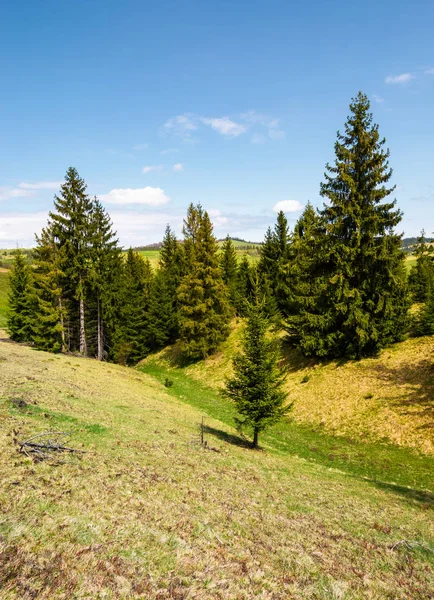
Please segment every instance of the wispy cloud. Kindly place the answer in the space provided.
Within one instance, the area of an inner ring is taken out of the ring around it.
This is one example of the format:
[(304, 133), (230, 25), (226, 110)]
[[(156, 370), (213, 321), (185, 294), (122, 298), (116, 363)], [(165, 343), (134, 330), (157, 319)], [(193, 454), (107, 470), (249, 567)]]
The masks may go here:
[(184, 170), (184, 167), (182, 163), (177, 163), (173, 165), (173, 171), (176, 172), (180, 172)]
[(192, 138), (192, 133), (197, 130), (198, 126), (196, 122), (196, 117), (189, 113), (185, 113), (185, 114), (172, 117), (165, 122), (163, 126), (161, 131), (162, 135), (174, 135), (180, 137), (185, 140)]
[(113, 189), (107, 194), (100, 196), (102, 201), (109, 204), (127, 205), (140, 204), (138, 205), (161, 206), (170, 202), (170, 197), (166, 195), (163, 189), (147, 186), (143, 188), (125, 188)]
[(223, 136), (236, 137), (246, 132), (248, 130), (245, 126), (235, 122), (228, 117), (213, 118), (209, 118), (201, 117), (201, 122), (209, 126)]
[(285, 132), (281, 130), (277, 129), (270, 129), (268, 132), (268, 134), (269, 138), (275, 140), (279, 139), (283, 139), (285, 136)]
[(434, 75), (434, 68), (429, 68), (424, 71), (424, 73), (427, 75)]
[[(267, 135), (270, 140), (282, 139), (285, 135), (284, 131), (279, 127), (279, 119), (251, 110), (250, 110), (235, 117), (226, 116), (214, 117), (202, 116), (191, 113), (187, 113), (170, 118), (164, 124), (161, 130), (163, 135), (174, 135), (182, 138), (184, 142), (193, 142), (198, 140), (191, 134), (197, 135), (199, 129), (203, 129), (203, 126), (209, 127), (224, 137), (232, 138), (236, 138), (248, 132), (251, 132), (251, 142), (254, 144), (264, 143)], [(161, 152), (168, 153), (173, 150), (169, 149)], [(262, 131), (266, 128), (266, 132)]]
[(165, 155), (179, 152), (179, 149), (175, 148), (168, 148), (163, 150), (159, 153), (162, 155)]
[(149, 165), (143, 167), (142, 170), (143, 173), (146, 174), (151, 172), (160, 171), (164, 168), (163, 167), (162, 165)]
[(379, 104), (384, 102), (384, 98), (376, 94), (372, 94), (372, 96), (376, 103), (380, 103)]
[(148, 148), (149, 146), (149, 144), (147, 143), (140, 143), (142, 144), (137, 144), (132, 148), (136, 151), (140, 151)]
[(416, 77), (413, 74), (409, 73), (403, 73), (401, 74), (392, 76), (392, 75), (387, 76), (385, 80), (386, 85), (387, 84), (406, 84), (410, 82), (410, 81)]
[(271, 209), (275, 212), (283, 211), (284, 213), (288, 213), (301, 211), (305, 207), (297, 200), (283, 200), (276, 203)]
[(46, 190), (59, 189), (63, 182), (57, 181), (43, 181), (39, 182), (29, 183), (24, 182), (19, 184), (18, 187), (27, 190)]
[(59, 189), (63, 182), (55, 181), (42, 181), (40, 182), (31, 182), (33, 183), (23, 182), (19, 183), (17, 187), (0, 187), (0, 200), (6, 200), (16, 198), (30, 197), (35, 195), (38, 191), (45, 190), (54, 190)]
[(251, 136), (251, 143), (254, 144), (261, 144), (265, 143), (266, 139), (264, 135), (263, 134), (255, 133)]
[[(241, 119), (243, 120), (251, 126), (258, 126), (266, 128), (268, 131), (268, 137), (273, 140), (282, 139), (285, 137), (285, 132), (279, 128), (280, 121), (276, 118), (253, 110), (251, 110), (241, 114)], [(251, 139), (252, 144), (263, 143), (266, 137), (261, 134), (254, 134)]]

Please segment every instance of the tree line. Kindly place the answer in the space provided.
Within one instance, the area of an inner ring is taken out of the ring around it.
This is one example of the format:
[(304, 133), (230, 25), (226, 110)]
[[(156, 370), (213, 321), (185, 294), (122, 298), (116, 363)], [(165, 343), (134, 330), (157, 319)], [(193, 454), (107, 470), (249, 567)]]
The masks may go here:
[(317, 210), (309, 203), (291, 232), (284, 212), (278, 214), (275, 226), (267, 230), (257, 266), (251, 265), (245, 255), (239, 263), (229, 236), (219, 250), (208, 213), (201, 205), (190, 205), (183, 225), (183, 239), (179, 241), (167, 225), (160, 252), (159, 266), (154, 272), (149, 261), (131, 249), (125, 254), (119, 244), (108, 214), (97, 198), (89, 198), (84, 181), (74, 168), (69, 168), (45, 227), (36, 239), (32, 267), (26, 265), (22, 254), (17, 252), (11, 279), (9, 330), (13, 340), (31, 342), (40, 349), (71, 352), (126, 364), (134, 364), (151, 352), (178, 341), (183, 356), (188, 359), (200, 359), (215, 351), (229, 333), (231, 319), (235, 316), (244, 317), (260, 295), (261, 310), (268, 320), (285, 329), (289, 340), (306, 355), (321, 357), (360, 357), (372, 355), (388, 344), (401, 340), (408, 329), (408, 310), (411, 303), (410, 286), (422, 302), (432, 298), (432, 279), (423, 275), (432, 256), (422, 249), (415, 271), (407, 282), (401, 236), (395, 232), (403, 216), (390, 197), (394, 189), (388, 151), (370, 112), (367, 95), (360, 93), (352, 101), (343, 133), (337, 135), (334, 164), (327, 164), (320, 194), (325, 200), (324, 208)]

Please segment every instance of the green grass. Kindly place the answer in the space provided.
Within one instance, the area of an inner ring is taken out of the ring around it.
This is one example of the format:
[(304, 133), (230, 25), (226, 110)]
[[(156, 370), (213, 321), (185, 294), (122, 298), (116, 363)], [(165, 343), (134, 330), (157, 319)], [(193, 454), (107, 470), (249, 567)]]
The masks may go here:
[(9, 272), (0, 270), (0, 328), (6, 327), (7, 317), (8, 301), (9, 279)]
[[(434, 534), (431, 495), (422, 491), (429, 465), (407, 453), (379, 444), (374, 448), (302, 428), (274, 430), (262, 440), (267, 451), (253, 451), (243, 446), (231, 424), (233, 411), (212, 389), (191, 379), (185, 370), (152, 367), (152, 360), (140, 368), (151, 369), (152, 376), (140, 371), (70, 356), (52, 355), (0, 340), (0, 587), (2, 600), (84, 598), (171, 600), (198, 598), (209, 600), (289, 599), (393, 600), (425, 600), (432, 595)], [(18, 451), (14, 439), (22, 440), (43, 431), (55, 429), (71, 433), (68, 445), (86, 451), (84, 455), (65, 457), (65, 464), (35, 463)], [(207, 448), (200, 447), (199, 424), (205, 412)], [(381, 465), (387, 459), (404, 461), (401, 476), (394, 465), (386, 472)], [(352, 455), (348, 458), (329, 458), (328, 453)], [(164, 377), (174, 380), (173, 387), (165, 389)], [(420, 485), (417, 489), (405, 487), (414, 480)], [(357, 456), (363, 450), (370, 460)]]
[[(375, 485), (393, 488), (406, 495), (423, 500), (429, 497), (423, 490), (434, 490), (434, 457), (425, 455), (409, 449), (385, 443), (362, 441), (344, 436), (332, 436), (318, 428), (314, 428), (289, 420), (285, 420), (262, 435), (261, 443), (268, 449), (282, 455), (297, 456), (332, 469), (339, 469), (353, 476), (367, 478)], [(168, 368), (149, 360), (139, 366), (141, 371), (156, 378), (162, 385), (167, 376), (173, 381), (173, 385), (168, 389), (168, 393), (178, 399), (191, 405), (202, 413), (233, 427), (235, 413), (233, 405), (226, 400), (215, 390), (192, 379), (180, 368)], [(235, 435), (230, 435), (210, 428), (210, 436), (237, 443), (243, 443), (242, 439)]]

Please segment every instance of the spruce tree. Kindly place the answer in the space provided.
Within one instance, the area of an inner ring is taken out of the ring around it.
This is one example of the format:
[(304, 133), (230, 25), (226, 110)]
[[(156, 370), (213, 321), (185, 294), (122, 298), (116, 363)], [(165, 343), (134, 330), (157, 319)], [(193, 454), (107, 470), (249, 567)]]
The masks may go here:
[(318, 259), (315, 268), (320, 272), (314, 281), (320, 289), (316, 294), (316, 303), (302, 321), (300, 345), (305, 353), (320, 356), (341, 356), (360, 357), (374, 354), (385, 345), (401, 339), (407, 324), (408, 299), (405, 280), (404, 255), (401, 249), (401, 236), (394, 233), (394, 228), (401, 222), (401, 212), (395, 208), (396, 201), (385, 201), (395, 188), (387, 186), (393, 173), (388, 164), (389, 151), (384, 149), (385, 140), (380, 138), (378, 126), (372, 122), (368, 97), (360, 92), (350, 105), (350, 113), (343, 134), (339, 133), (335, 146), (335, 164), (326, 166), (325, 180), (321, 185), (321, 194), (328, 202), (321, 214), (324, 226), (324, 235), (318, 244)]
[(34, 314), (32, 298), (32, 277), (30, 269), (25, 260), (25, 256), (21, 249), (17, 249), (14, 253), (14, 260), (9, 279), (10, 290), (8, 299), (9, 303), (9, 311), (7, 323), (7, 327), (11, 338), (18, 342), (26, 342), (32, 340), (34, 320)]
[(186, 261), (186, 272), (178, 289), (180, 340), (181, 353), (188, 359), (195, 359), (204, 358), (217, 349), (219, 344), (229, 335), (229, 329), (228, 324), (230, 316), (226, 287), (223, 281), (219, 265), (217, 241), (214, 236), (211, 222), (207, 213), (203, 211), (202, 207), (190, 205), (184, 225), (183, 231), (185, 239), (184, 246)]
[(425, 232), (423, 229), (418, 239), (413, 254), (417, 259), (416, 264), (411, 269), (408, 280), (410, 290), (412, 294), (413, 298), (416, 302), (425, 302), (434, 282), (434, 260), (432, 247), (426, 243)]
[[(322, 220), (309, 201), (295, 226), (292, 237), (289, 260), (286, 266), (286, 277), (290, 291), (287, 298), (286, 319), (286, 328), (293, 342), (302, 342), (302, 349), (306, 354), (310, 354), (311, 331), (315, 332), (315, 321), (320, 318), (323, 304), (322, 299), (328, 292), (325, 264), (321, 261), (324, 256), (322, 245), (325, 233)], [(313, 341), (315, 349), (317, 349), (317, 339), (314, 334)]]
[(90, 238), (88, 279), (86, 288), (88, 321), (87, 328), (88, 340), (97, 359), (102, 360), (110, 356), (111, 342), (120, 319), (121, 285), (122, 260), (121, 252), (111, 220), (107, 212), (95, 196), (93, 203), (89, 224)]
[(236, 308), (237, 301), (236, 297), (237, 293), (236, 287), (237, 273), (237, 257), (234, 246), (228, 234), (223, 243), (220, 258), (220, 267), (222, 275), (222, 278), (228, 289), (228, 298), (230, 303), (233, 308)]
[(241, 352), (234, 357), (233, 364), (234, 373), (232, 377), (226, 380), (223, 395), (234, 402), (240, 417), (236, 418), (237, 427), (242, 431), (246, 427), (252, 431), (253, 435), (252, 447), (257, 449), (260, 433), (280, 420), (291, 409), (292, 405), (286, 403), (287, 395), (283, 388), (285, 373), (279, 369), (278, 363), (280, 356), (280, 349), (279, 340), (269, 332), (269, 323), (264, 312), (264, 306), (258, 301), (257, 295), (254, 303), (249, 304), (247, 320), (242, 341)]
[(121, 324), (117, 329), (114, 344), (114, 359), (121, 364), (135, 364), (149, 353), (149, 317), (151, 293), (153, 281), (153, 275), (149, 260), (144, 260), (141, 255), (130, 248), (127, 254), (123, 271), (123, 282), (121, 316)]
[(248, 303), (253, 299), (254, 293), (254, 287), (253, 282), (256, 276), (256, 269), (250, 266), (250, 264), (246, 254), (244, 254), (238, 266), (236, 277), (235, 288), (236, 292), (235, 297), (235, 305), (236, 311), (239, 316), (246, 316)]
[(152, 349), (158, 348), (168, 343), (174, 343), (179, 335), (179, 327), (178, 316), (179, 308), (178, 304), (177, 291), (185, 271), (185, 265), (183, 248), (177, 240), (175, 234), (168, 224), (166, 228), (160, 253), (159, 270), (155, 279), (152, 294), (151, 319), (152, 323), (153, 335)]
[(62, 251), (63, 262), (62, 267), (64, 278), (61, 286), (64, 297), (64, 302), (67, 306), (69, 341), (70, 350), (78, 349), (81, 354), (87, 355), (86, 327), (85, 315), (86, 305), (86, 287), (89, 275), (91, 228), (91, 215), (93, 208), (92, 202), (86, 192), (86, 184), (74, 168), (70, 167), (65, 176), (65, 182), (61, 187), (60, 195), (55, 196), (54, 202), (55, 210), (50, 213), (52, 231), (57, 245)]
[(426, 301), (424, 305), (417, 316), (416, 321), (415, 332), (417, 336), (434, 335), (434, 292), (431, 285), (426, 293)]
[(43, 229), (40, 235), (36, 237), (37, 246), (33, 251), (34, 277), (35, 317), (33, 340), (36, 346), (40, 349), (55, 352), (65, 351), (69, 350), (68, 343), (70, 337), (67, 330), (67, 313), (63, 293), (62, 284), (65, 280), (65, 275), (61, 268), (66, 259), (62, 256), (64, 249), (58, 247), (54, 238), (51, 223), (48, 223), (47, 227)]
[(287, 220), (283, 211), (279, 211), (274, 229), (268, 228), (260, 253), (260, 259), (258, 265), (258, 270), (262, 284), (262, 292), (268, 299), (269, 310), (270, 314), (274, 313), (278, 310), (283, 315), (287, 315), (288, 305), (288, 298), (290, 294), (290, 290), (288, 286), (287, 273), (289, 259), (290, 243), (289, 229)]

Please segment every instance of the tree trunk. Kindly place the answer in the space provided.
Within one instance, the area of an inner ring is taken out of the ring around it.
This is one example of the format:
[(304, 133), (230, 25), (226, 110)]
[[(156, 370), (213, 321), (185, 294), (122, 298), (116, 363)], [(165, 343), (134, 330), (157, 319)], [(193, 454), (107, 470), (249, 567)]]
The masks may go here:
[(103, 327), (101, 315), (100, 302), (99, 297), (98, 299), (97, 306), (98, 306), (97, 329), (97, 359), (100, 361), (104, 360), (103, 359)]
[(254, 429), (254, 435), (252, 444), (252, 448), (257, 449), (258, 447), (258, 443), (259, 431), (258, 429)]
[(60, 316), (61, 332), (62, 344), (61, 351), (63, 354), (66, 350), (65, 332), (63, 311), (62, 302), (61, 296), (59, 296), (59, 310)]
[(87, 356), (87, 350), (85, 332), (85, 324), (84, 305), (84, 301), (81, 297), (79, 302), (80, 320), (80, 354)]

